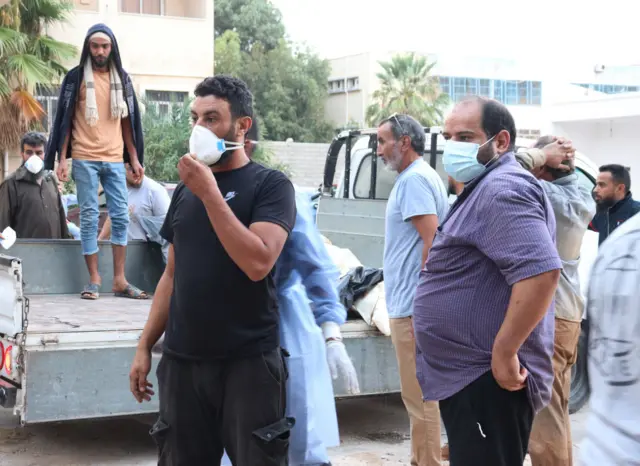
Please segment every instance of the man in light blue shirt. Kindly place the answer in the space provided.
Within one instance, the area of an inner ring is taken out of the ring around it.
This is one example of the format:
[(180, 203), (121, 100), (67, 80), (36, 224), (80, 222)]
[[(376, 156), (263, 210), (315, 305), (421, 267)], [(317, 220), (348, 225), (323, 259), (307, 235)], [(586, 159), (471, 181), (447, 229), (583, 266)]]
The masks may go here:
[(378, 153), (389, 170), (397, 171), (399, 175), (389, 197), (386, 213), (385, 242), (383, 266), (387, 308), (390, 319), (391, 338), (395, 348), (400, 373), (402, 397), (410, 418), (412, 450), (411, 465), (422, 466), (440, 466), (440, 416), (437, 402), (424, 402), (421, 389), (416, 376), (416, 347), (412, 320), (414, 296), (420, 271), (426, 261), (437, 227), (448, 211), (447, 191), (438, 174), (422, 159), (426, 137), (422, 125), (408, 115), (395, 115), (382, 122), (378, 128)]

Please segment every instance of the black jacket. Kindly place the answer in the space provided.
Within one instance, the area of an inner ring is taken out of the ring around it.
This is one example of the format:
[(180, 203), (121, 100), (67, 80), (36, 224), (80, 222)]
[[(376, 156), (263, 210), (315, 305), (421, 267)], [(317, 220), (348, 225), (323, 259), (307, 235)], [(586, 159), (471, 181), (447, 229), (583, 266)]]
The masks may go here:
[(601, 211), (597, 212), (589, 226), (589, 229), (599, 233), (599, 244), (601, 244), (617, 227), (640, 211), (640, 202), (633, 199), (630, 192), (621, 200), (605, 211)]
[[(144, 152), (143, 135), (140, 111), (132, 82), (128, 74), (123, 70), (118, 46), (114, 35), (110, 28), (103, 24), (96, 24), (89, 29), (86, 37), (81, 55), (80, 64), (69, 71), (62, 82), (55, 119), (51, 131), (45, 156), (45, 169), (53, 170), (55, 161), (60, 160), (62, 149), (66, 135), (70, 132), (76, 106), (76, 101), (83, 78), (84, 63), (89, 57), (89, 37), (96, 32), (103, 32), (111, 37), (112, 47), (112, 57), (120, 74), (123, 87), (124, 97), (127, 103), (130, 121), (132, 126), (132, 132), (139, 162), (143, 166)], [(130, 158), (125, 144), (123, 157), (125, 162), (129, 162)], [(67, 151), (66, 158), (70, 158), (72, 153), (71, 142), (70, 138)]]

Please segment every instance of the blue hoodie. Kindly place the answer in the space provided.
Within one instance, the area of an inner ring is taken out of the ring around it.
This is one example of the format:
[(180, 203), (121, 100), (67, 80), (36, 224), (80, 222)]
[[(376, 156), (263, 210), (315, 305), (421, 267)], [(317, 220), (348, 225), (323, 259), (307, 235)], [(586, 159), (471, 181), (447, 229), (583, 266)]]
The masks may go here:
[[(139, 163), (143, 164), (144, 154), (143, 133), (140, 113), (138, 103), (130, 77), (123, 69), (117, 41), (111, 29), (104, 24), (99, 23), (89, 29), (85, 38), (80, 60), (80, 64), (69, 71), (62, 82), (55, 119), (51, 131), (45, 157), (45, 169), (53, 170), (55, 161), (60, 160), (64, 141), (72, 126), (78, 93), (83, 80), (84, 65), (89, 56), (89, 39), (94, 33), (99, 32), (105, 33), (111, 38), (112, 46), (111, 58), (115, 64), (120, 75), (123, 86), (124, 98), (127, 103), (134, 141)], [(131, 161), (125, 144), (123, 157), (125, 162)], [(71, 158), (72, 151), (70, 138), (67, 151), (66, 158)]]

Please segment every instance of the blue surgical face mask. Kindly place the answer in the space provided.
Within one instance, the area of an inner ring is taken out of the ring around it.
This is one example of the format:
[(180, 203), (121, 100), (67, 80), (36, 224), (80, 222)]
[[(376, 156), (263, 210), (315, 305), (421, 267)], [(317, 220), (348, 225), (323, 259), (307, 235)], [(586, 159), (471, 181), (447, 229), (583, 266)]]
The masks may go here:
[(494, 136), (481, 145), (474, 143), (456, 141), (450, 140), (446, 141), (443, 156), (443, 162), (446, 173), (452, 177), (455, 181), (466, 183), (474, 179), (483, 174), (486, 169), (486, 165), (495, 159), (495, 157), (486, 164), (478, 163), (477, 156), (480, 148), (494, 140)]

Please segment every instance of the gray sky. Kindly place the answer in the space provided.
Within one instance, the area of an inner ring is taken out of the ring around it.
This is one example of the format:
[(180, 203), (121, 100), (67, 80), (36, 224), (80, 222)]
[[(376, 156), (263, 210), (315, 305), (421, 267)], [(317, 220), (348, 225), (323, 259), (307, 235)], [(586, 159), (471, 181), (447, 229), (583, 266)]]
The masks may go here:
[(305, 42), (326, 58), (373, 50), (411, 50), (436, 53), (451, 53), (473, 56), (527, 59), (560, 67), (574, 62), (613, 65), (640, 64), (640, 50), (635, 30), (640, 10), (640, 5), (632, 0), (610, 0), (592, 3), (597, 8), (589, 8), (584, 0), (485, 0), (455, 0), (451, 2), (439, 2), (444, 8), (435, 9), (432, 2), (421, 0), (404, 0), (380, 1), (374, 9), (372, 0), (271, 0), (281, 10), (290, 39), (300, 42)]

